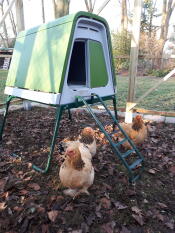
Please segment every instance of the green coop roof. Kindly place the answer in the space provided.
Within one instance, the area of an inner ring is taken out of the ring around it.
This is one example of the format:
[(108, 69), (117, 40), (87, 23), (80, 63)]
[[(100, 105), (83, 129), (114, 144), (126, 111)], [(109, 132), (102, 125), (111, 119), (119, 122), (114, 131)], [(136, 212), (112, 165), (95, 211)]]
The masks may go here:
[(69, 56), (74, 31), (77, 20), (81, 17), (86, 17), (90, 18), (95, 19), (102, 22), (106, 27), (109, 34), (108, 25), (105, 19), (96, 15), (90, 13), (84, 12), (78, 12), (78, 13), (65, 16), (54, 21), (22, 32), (18, 36), (15, 45), (11, 64), (7, 79), (6, 86), (15, 87), (26, 89), (46, 92), (53, 93), (60, 93), (62, 89)]

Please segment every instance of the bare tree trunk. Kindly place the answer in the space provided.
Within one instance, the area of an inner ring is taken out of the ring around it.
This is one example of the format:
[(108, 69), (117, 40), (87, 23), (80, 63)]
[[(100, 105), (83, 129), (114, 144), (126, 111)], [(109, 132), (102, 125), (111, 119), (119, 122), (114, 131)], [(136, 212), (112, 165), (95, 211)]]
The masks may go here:
[(84, 0), (86, 7), (87, 11), (92, 13), (93, 12), (96, 0), (94, 0), (93, 4), (92, 1), (93, 0)]
[(169, 0), (167, 3), (167, 0), (165, 0), (163, 1), (162, 18), (161, 25), (160, 42), (160, 51), (159, 55), (162, 59), (161, 64), (160, 64), (162, 68), (163, 64), (163, 52), (165, 44), (167, 40), (169, 26), (169, 22), (173, 11), (175, 8), (175, 2), (172, 1), (174, 0)]
[(87, 11), (90, 12), (90, 8), (89, 5), (88, 0), (84, 0), (86, 7)]
[[(9, 48), (8, 47), (8, 36), (7, 29), (5, 21), (4, 21), (3, 25), (3, 29), (5, 38), (4, 39), (5, 47)], [(1, 14), (4, 15), (3, 5), (4, 1), (3, 0), (1, 7), (0, 5), (1, 10)]]
[(1, 33), (0, 32), (0, 36), (4, 47), (7, 48), (8, 48), (6, 41)]
[(164, 39), (165, 30), (165, 26), (167, 11), (166, 10), (167, 0), (163, 0), (162, 16), (161, 25), (160, 39)]
[[(10, 11), (9, 14), (10, 19), (12, 27), (13, 32), (16, 38), (17, 35), (17, 32), (15, 23), (14, 18), (12, 11)], [(9, 0), (7, 0), (7, 4), (9, 5)]]
[(55, 18), (58, 18), (63, 16), (69, 14), (69, 8), (70, 0), (53, 0), (54, 10)]
[(44, 0), (41, 0), (42, 12), (42, 20), (44, 24), (45, 22), (45, 13), (44, 4)]
[(157, 1), (158, 0), (155, 0), (153, 7), (151, 7), (150, 19), (149, 24), (149, 37), (153, 36), (152, 35), (152, 32), (153, 20), (155, 9)]
[(18, 33), (23, 30), (25, 29), (24, 16), (23, 4), (23, 0), (16, 0), (15, 5), (16, 9), (16, 13), (17, 29)]
[(121, 5), (121, 31), (125, 31), (126, 32), (128, 27), (128, 23), (127, 10), (127, 1), (126, 0), (122, 0)]

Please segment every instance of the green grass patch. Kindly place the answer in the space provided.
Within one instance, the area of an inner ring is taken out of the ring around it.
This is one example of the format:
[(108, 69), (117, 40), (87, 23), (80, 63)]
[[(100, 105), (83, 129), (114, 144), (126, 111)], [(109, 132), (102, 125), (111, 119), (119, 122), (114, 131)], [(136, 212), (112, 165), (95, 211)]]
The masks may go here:
[[(175, 77), (173, 77), (168, 80), (160, 85), (158, 88), (151, 93), (141, 102), (137, 106), (137, 107), (142, 108), (149, 109), (147, 110), (168, 111), (175, 111)], [(128, 91), (129, 77), (117, 76), (117, 87), (118, 93), (117, 91), (118, 105), (120, 107), (125, 107)], [(137, 78), (136, 91), (135, 89), (136, 95), (136, 99), (142, 96), (147, 90), (155, 85), (161, 78), (155, 77), (139, 77)]]
[(7, 95), (4, 94), (4, 90), (6, 82), (8, 71), (4, 70), (0, 70), (0, 103), (4, 103), (6, 101)]

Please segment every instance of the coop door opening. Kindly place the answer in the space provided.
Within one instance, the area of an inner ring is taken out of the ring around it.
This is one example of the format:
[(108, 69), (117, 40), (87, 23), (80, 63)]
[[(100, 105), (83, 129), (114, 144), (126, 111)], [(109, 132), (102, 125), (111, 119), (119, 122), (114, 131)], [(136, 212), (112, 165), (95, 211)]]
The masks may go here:
[(84, 41), (75, 41), (73, 47), (70, 63), (68, 75), (68, 80), (67, 82), (69, 86), (78, 86), (76, 85), (86, 86), (86, 60), (85, 56), (86, 52), (86, 42)]

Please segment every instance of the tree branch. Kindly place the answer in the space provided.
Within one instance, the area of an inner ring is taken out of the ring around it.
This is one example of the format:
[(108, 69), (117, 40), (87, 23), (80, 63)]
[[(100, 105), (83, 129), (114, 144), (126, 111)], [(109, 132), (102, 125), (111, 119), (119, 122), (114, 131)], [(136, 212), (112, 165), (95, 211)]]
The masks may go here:
[(88, 1), (86, 0), (84, 0), (86, 7), (87, 11), (90, 12), (90, 7), (89, 9)]

